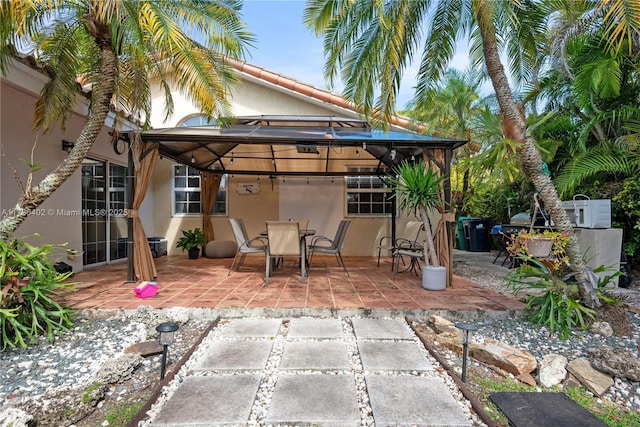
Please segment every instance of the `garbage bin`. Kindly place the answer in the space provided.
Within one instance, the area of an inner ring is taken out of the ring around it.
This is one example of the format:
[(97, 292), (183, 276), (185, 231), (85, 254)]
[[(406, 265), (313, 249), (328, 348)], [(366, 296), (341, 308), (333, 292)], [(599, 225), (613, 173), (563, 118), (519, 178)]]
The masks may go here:
[(489, 220), (482, 218), (470, 218), (463, 221), (463, 227), (467, 241), (468, 251), (483, 252), (489, 251), (488, 250)]
[(468, 250), (468, 247), (466, 239), (464, 230), (463, 221), (472, 217), (460, 216), (457, 221), (456, 237), (455, 242), (455, 248), (462, 250)]

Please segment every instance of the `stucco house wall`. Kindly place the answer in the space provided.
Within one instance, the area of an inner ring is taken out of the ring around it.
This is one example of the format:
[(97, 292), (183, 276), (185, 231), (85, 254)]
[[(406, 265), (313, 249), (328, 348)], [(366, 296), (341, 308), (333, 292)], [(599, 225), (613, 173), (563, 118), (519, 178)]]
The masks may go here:
[[(65, 129), (55, 125), (46, 133), (41, 132), (35, 133), (33, 129), (34, 106), (39, 94), (47, 79), (44, 74), (16, 60), (6, 76), (0, 79), (0, 143), (3, 155), (0, 159), (0, 213), (6, 213), (14, 207), (22, 193), (19, 185), (14, 176), (14, 170), (22, 183), (26, 185), (30, 169), (21, 159), (32, 159), (40, 168), (33, 176), (33, 183), (36, 184), (59, 164), (68, 153), (62, 150), (62, 140), (75, 141), (85, 123), (88, 100), (79, 96), (74, 113), (68, 120)], [(81, 183), (81, 172), (79, 168), (59, 189), (26, 219), (14, 233), (14, 237), (23, 238), (35, 244), (51, 243), (58, 244), (67, 244), (66, 248), (82, 250)], [(101, 132), (89, 155), (90, 158), (109, 161), (124, 166), (128, 165), (126, 154), (117, 155), (110, 144), (111, 138), (109, 134), (110, 127), (105, 126)], [(67, 259), (63, 250), (58, 253), (61, 260), (72, 265), (75, 271), (82, 271), (82, 257), (77, 257), (73, 260)], [(146, 205), (141, 211), (142, 216), (148, 216), (149, 209)], [(33, 236), (36, 232), (40, 237)]]

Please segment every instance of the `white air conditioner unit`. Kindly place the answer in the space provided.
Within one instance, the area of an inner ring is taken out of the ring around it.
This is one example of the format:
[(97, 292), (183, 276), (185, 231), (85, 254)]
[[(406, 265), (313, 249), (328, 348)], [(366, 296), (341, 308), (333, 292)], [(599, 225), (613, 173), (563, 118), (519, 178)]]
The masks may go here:
[[(580, 228), (611, 228), (611, 199), (600, 199), (592, 200), (581, 194), (577, 194), (572, 201), (562, 201), (561, 203), (568, 215), (573, 226)], [(586, 199), (575, 199), (578, 197), (583, 197)]]

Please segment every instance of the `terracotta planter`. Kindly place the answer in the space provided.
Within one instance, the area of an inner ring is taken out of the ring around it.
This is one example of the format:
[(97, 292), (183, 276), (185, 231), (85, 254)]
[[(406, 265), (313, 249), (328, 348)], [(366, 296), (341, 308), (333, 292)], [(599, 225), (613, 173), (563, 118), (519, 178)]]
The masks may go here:
[(550, 253), (553, 246), (553, 239), (549, 238), (538, 238), (526, 241), (526, 250), (528, 255), (532, 257), (544, 258), (549, 256)]

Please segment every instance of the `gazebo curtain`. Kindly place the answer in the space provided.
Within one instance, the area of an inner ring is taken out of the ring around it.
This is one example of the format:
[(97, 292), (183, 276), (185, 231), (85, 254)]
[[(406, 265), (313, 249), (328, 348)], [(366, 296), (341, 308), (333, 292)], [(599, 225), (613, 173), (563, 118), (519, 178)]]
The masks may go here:
[(208, 171), (204, 171), (200, 173), (201, 180), (202, 202), (203, 231), (205, 235), (206, 243), (215, 239), (213, 226), (210, 217), (210, 213), (214, 206), (216, 198), (222, 178), (222, 174), (218, 172)]
[(142, 281), (153, 281), (157, 276), (157, 271), (142, 223), (138, 215), (138, 211), (144, 199), (145, 195), (153, 174), (158, 157), (158, 148), (156, 147), (152, 150), (141, 160), (139, 159), (151, 143), (133, 142), (131, 147), (134, 160), (135, 178), (135, 187), (132, 208), (127, 214), (133, 221), (133, 239), (134, 243), (133, 260), (134, 273), (137, 280)]

